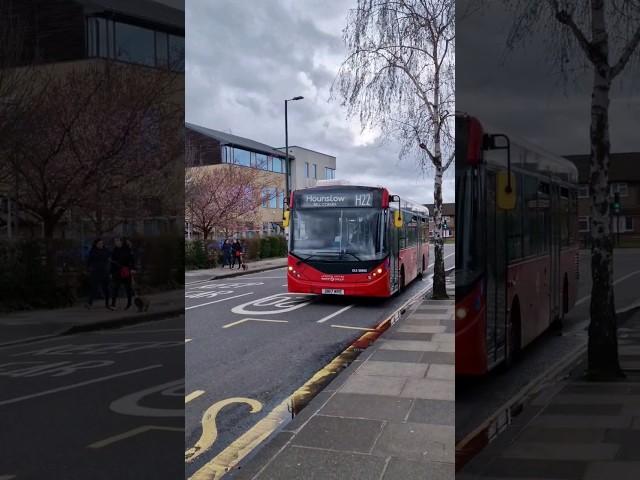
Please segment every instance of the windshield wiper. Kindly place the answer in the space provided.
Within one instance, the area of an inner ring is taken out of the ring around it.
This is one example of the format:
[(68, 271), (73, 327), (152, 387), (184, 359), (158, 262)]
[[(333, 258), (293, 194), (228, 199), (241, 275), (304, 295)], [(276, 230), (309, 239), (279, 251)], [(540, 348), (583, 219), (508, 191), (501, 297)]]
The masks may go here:
[[(326, 255), (329, 253), (338, 253), (336, 252), (319, 252), (321, 253), (317, 253), (311, 254), (303, 258), (301, 257), (297, 257), (298, 259), (297, 265), (300, 265), (300, 263), (305, 262), (310, 259), (314, 257), (319, 257), (322, 255)], [(292, 252), (294, 255), (296, 254)]]
[(353, 253), (348, 251), (345, 251), (341, 253), (341, 257), (346, 254), (353, 256), (357, 261), (362, 261), (358, 256)]

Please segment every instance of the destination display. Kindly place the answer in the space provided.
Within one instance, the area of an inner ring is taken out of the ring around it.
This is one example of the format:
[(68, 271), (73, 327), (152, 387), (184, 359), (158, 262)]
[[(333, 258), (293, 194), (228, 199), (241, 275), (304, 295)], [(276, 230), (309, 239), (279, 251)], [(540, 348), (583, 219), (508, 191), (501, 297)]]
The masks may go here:
[(382, 202), (382, 194), (381, 190), (374, 189), (342, 190), (324, 190), (319, 190), (299, 191), (294, 193), (294, 202), (295, 208), (324, 208), (328, 207), (349, 208), (363, 208), (380, 207)]

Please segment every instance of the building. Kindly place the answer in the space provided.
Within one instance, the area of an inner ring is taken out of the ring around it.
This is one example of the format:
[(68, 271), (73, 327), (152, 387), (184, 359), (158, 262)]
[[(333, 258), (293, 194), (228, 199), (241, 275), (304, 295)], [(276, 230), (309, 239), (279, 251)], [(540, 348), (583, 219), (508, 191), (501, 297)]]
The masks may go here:
[[(285, 174), (285, 153), (257, 141), (192, 124), (186, 122), (186, 154), (189, 161), (189, 168), (222, 168), (228, 165), (232, 165), (236, 168), (248, 168), (255, 169), (256, 175), (261, 175), (263, 179), (262, 183), (270, 185), (262, 192), (263, 202), (259, 209), (256, 221), (246, 225), (241, 231), (235, 233), (240, 236), (250, 236), (258, 234), (268, 235), (282, 233), (282, 214), (286, 187)], [(194, 234), (192, 225), (187, 222), (186, 227), (186, 238), (198, 238)]]
[[(442, 206), (443, 234), (443, 238), (455, 237), (455, 203), (443, 203)], [(434, 204), (424, 204), (429, 210), (430, 219), (429, 220), (429, 230), (431, 234), (435, 228), (434, 217)], [(446, 221), (446, 228), (443, 227)]]
[[(291, 189), (295, 190), (307, 188), (315, 186), (318, 180), (322, 180), (335, 179), (336, 169), (336, 157), (299, 146), (289, 146), (289, 152), (291, 168)], [(284, 147), (277, 150), (285, 151)]]
[[(609, 171), (610, 191), (613, 200), (614, 193), (619, 193), (621, 207), (619, 216), (612, 218), (612, 230), (620, 240), (621, 244), (626, 244), (640, 245), (640, 152), (630, 152), (626, 153), (610, 153), (610, 167)], [(579, 184), (578, 197), (579, 234), (583, 246), (587, 246), (589, 242), (591, 202), (589, 192), (589, 181), (590, 155), (570, 155), (565, 157), (574, 163), (578, 170), (578, 180)]]
[[(184, 2), (174, 3), (178, 8), (152, 0), (139, 0), (128, 2), (120, 0), (25, 0), (18, 2), (3, 2), (3, 15), (8, 14), (20, 27), (23, 57), (6, 62), (17, 68), (45, 69), (54, 76), (85, 68), (115, 64), (140, 71), (151, 72), (166, 76), (167, 72), (182, 74), (181, 86), (170, 101), (184, 110)], [(174, 206), (159, 208), (158, 196), (132, 198), (126, 210), (127, 218), (119, 219), (119, 225), (107, 233), (131, 235), (137, 234), (152, 235), (179, 228), (183, 211)], [(36, 221), (17, 208), (18, 188), (9, 171), (8, 177), (0, 177), (0, 236), (7, 238), (22, 236), (41, 236), (42, 232)], [(79, 210), (71, 208), (67, 210), (53, 233), (53, 237), (82, 238), (93, 236), (91, 224)]]

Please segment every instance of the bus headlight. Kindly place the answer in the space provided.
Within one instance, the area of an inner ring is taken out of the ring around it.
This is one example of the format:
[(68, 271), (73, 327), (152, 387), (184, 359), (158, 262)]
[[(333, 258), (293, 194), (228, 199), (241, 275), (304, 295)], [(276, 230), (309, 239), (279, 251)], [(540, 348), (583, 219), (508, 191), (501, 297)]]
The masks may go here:
[(293, 267), (291, 266), (289, 266), (288, 269), (289, 271), (293, 271)]
[(382, 268), (378, 268), (377, 270), (377, 274), (382, 274), (383, 270)]
[(456, 311), (456, 317), (460, 319), (464, 319), (465, 318), (467, 314), (467, 310), (464, 308), (458, 308)]

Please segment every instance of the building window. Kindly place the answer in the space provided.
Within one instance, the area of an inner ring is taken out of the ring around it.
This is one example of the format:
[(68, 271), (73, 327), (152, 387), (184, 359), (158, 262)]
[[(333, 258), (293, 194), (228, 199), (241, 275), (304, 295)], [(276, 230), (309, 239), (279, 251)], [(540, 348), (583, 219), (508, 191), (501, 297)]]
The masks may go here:
[(313, 164), (313, 178), (316, 179), (317, 179), (317, 165), (315, 164)]
[(627, 183), (613, 183), (611, 184), (610, 185), (610, 192), (612, 196), (613, 194), (617, 193), (622, 197), (626, 197), (628, 194), (628, 187)]
[(255, 167), (261, 169), (266, 170), (267, 168), (267, 156), (263, 154), (257, 153), (255, 155)]
[(580, 232), (589, 232), (590, 230), (590, 217), (588, 216), (580, 216), (578, 219), (578, 227)]
[(247, 166), (251, 165), (250, 157), (250, 152), (237, 148), (233, 148), (233, 155), (234, 163), (240, 165)]
[(269, 208), (278, 208), (278, 194), (276, 189), (272, 188), (271, 190), (270, 188), (270, 195)]
[(325, 167), (325, 179), (329, 180), (331, 179), (335, 179), (335, 169), (329, 168), (330, 167)]
[(281, 173), (284, 171), (283, 170), (282, 166), (283, 162), (280, 158), (276, 157), (272, 157), (272, 171), (274, 172)]
[(278, 208), (283, 209), (284, 209), (284, 203), (285, 193), (284, 191), (280, 191), (278, 195)]
[(309, 178), (309, 163), (307, 162), (305, 162), (305, 177), (308, 178)]
[(588, 198), (589, 196), (589, 185), (579, 185), (578, 188), (578, 198)]
[(184, 71), (184, 37), (150, 29), (101, 17), (87, 17), (87, 41), (86, 48), (88, 57), (114, 58), (121, 61), (162, 68), (169, 68), (175, 71)]

